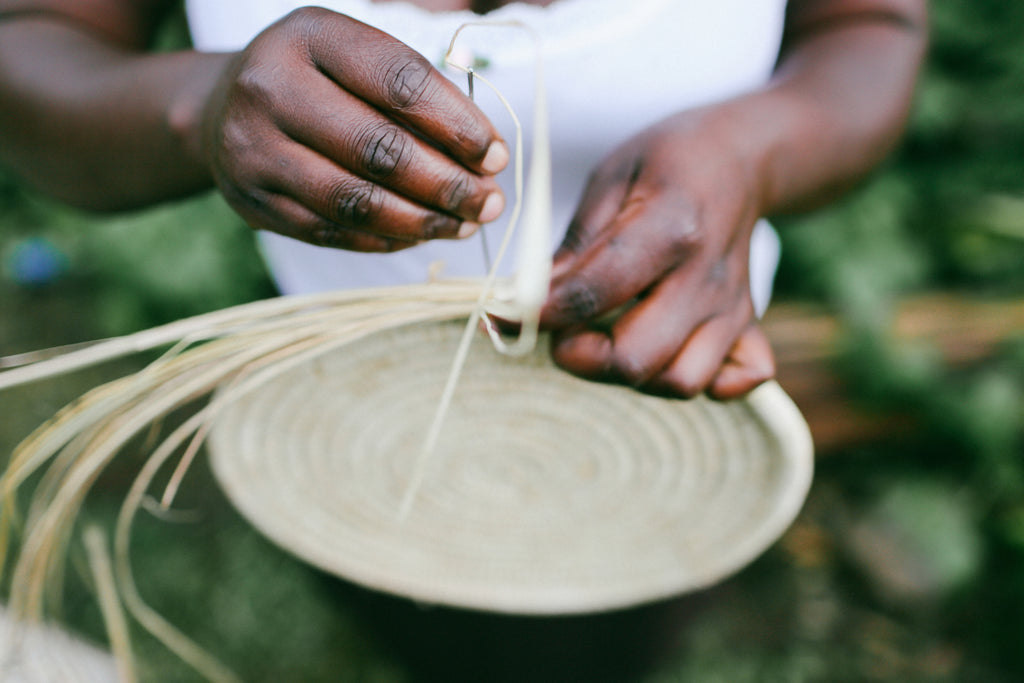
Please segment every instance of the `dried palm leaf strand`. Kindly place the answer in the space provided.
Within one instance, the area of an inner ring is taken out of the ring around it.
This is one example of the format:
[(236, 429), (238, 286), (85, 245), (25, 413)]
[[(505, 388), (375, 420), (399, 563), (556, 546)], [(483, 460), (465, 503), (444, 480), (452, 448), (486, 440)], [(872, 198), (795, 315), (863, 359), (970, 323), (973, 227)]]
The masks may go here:
[[(446, 300), (464, 300), (467, 291), (480, 292), (480, 284), (477, 280), (436, 282), (424, 285), (389, 287), (359, 290), (341, 290), (301, 296), (287, 296), (253, 302), (188, 318), (128, 335), (99, 341), (59, 356), (25, 363), (19, 362), (17, 366), (0, 372), (0, 390), (38, 381), (127, 356), (174, 344), (188, 345), (232, 334), (249, 328), (268, 329), (298, 322), (292, 316), (322, 309), (339, 311), (340, 316), (354, 315), (359, 307), (388, 302), (442, 302)], [(39, 357), (35, 353), (19, 355)], [(507, 304), (502, 310), (509, 311)]]
[(84, 531), (83, 538), (88, 554), (89, 564), (96, 587), (99, 602), (107, 628), (108, 638), (111, 644), (118, 670), (118, 677), (122, 683), (135, 683), (138, 679), (135, 670), (127, 621), (118, 596), (110, 555), (107, 546), (107, 535), (97, 526), (90, 526)]
[[(510, 355), (522, 355), (533, 350), (537, 340), (540, 312), (548, 292), (551, 267), (551, 156), (546, 95), (539, 36), (521, 22), (505, 22), (470, 22), (459, 27), (453, 36), (444, 60), (446, 64), (480, 80), (494, 92), (513, 120), (515, 127), (515, 200), (508, 228), (491, 268), (476, 308), (471, 313), (458, 347), (437, 408), (419, 455), (414, 463), (412, 473), (399, 509), (399, 518), (406, 519), (425, 476), (428, 463), (435, 453), (442, 425), (449, 410), (457, 382), (466, 361), (472, 339), (481, 316), (496, 349)], [(463, 30), (473, 26), (491, 26), (495, 25), (510, 26), (526, 30), (535, 42), (535, 70), (533, 116), (534, 136), (531, 152), (531, 167), (528, 186), (524, 195), (522, 172), (522, 126), (513, 108), (496, 86), (452, 59), (456, 42)], [(508, 345), (498, 335), (492, 322), (486, 315), (485, 303), (493, 288), (499, 267), (509, 246), (512, 234), (519, 225), (520, 212), (528, 218), (523, 226), (515, 288), (515, 319), (521, 322), (516, 344)]]
[[(20, 445), (0, 483), (5, 510), (13, 511), (13, 494), (18, 485), (55, 455), (57, 462), (52, 477), (34, 499), (22, 547), (14, 571), (13, 611), (23, 617), (40, 618), (46, 603), (47, 585), (57, 578), (56, 568), (63, 566), (64, 549), (79, 508), (93, 482), (127, 440), (170, 411), (221, 386), (226, 392), (194, 418), (192, 432), (201, 429), (230, 397), (252, 389), (294, 365), (382, 329), (417, 322), (465, 317), (476, 306), (479, 283), (464, 283), (457, 286), (431, 285), (427, 296), (396, 296), (394, 290), (385, 296), (369, 295), (328, 313), (316, 296), (308, 300), (312, 311), (292, 306), (293, 316), (285, 316), (275, 324), (261, 323), (259, 334), (247, 329), (162, 358), (136, 375), (99, 387), (69, 406)], [(134, 617), (188, 662), (210, 673), (218, 669), (171, 633), (168, 625), (145, 608), (136, 594), (132, 600), (126, 591), (125, 600)], [(47, 360), (47, 372), (62, 372), (61, 363)], [(121, 353), (125, 346), (117, 342), (114, 352)], [(11, 514), (4, 514), (4, 524), (10, 524)], [(231, 676), (217, 676), (217, 680), (231, 680)], [(168, 452), (165, 444), (157, 451)], [(297, 328), (290, 320), (300, 320)]]
[[(6, 494), (50, 457), (70, 433), (90, 434), (83, 444), (75, 444), (72, 461), (57, 487), (49, 486), (33, 504), (33, 509), (44, 511), (34, 516), (15, 570), (15, 582), (26, 587), (24, 603), (12, 595), (12, 605), (18, 613), (30, 616), (42, 615), (42, 586), (29, 578), (42, 579), (44, 567), (60, 564), (56, 540), (64, 538), (90, 485), (123, 445), (154, 420), (231, 380), (251, 365), (273, 355), (279, 373), (308, 357), (304, 350), (319, 354), (387, 327), (416, 322), (464, 317), (475, 302), (468, 298), (460, 304), (422, 305), (416, 311), (401, 301), (395, 312), (381, 311), (367, 321), (362, 314), (347, 325), (331, 324), (278, 332), (259, 339), (227, 338), (210, 342), (153, 366), (136, 376), (116, 381), (108, 390), (120, 393), (120, 402), (103, 401), (93, 407), (88, 395), (60, 417), (56, 424), (61, 437), (43, 441), (48, 452), (33, 451), (37, 441), (30, 439), (27, 452), (20, 446), (0, 488)], [(100, 398), (106, 398), (107, 391), (98, 391)]]
[(138, 591), (131, 568), (130, 559), (130, 545), (132, 522), (156, 474), (182, 443), (198, 430), (209, 419), (205, 409), (193, 416), (175, 430), (148, 458), (125, 498), (116, 525), (114, 541), (114, 571), (121, 597), (128, 612), (149, 632), (179, 657), (207, 679), (215, 683), (240, 683), (236, 675), (164, 618), (144, 601)]

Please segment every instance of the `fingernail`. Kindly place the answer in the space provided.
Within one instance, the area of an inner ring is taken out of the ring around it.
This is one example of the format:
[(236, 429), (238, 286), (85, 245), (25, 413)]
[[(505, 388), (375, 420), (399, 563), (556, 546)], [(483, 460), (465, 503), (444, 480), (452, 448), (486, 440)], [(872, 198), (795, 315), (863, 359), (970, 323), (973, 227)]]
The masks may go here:
[(489, 147), (481, 164), (482, 170), (487, 173), (497, 173), (506, 167), (510, 158), (509, 151), (506, 145), (500, 141), (495, 141)]
[(457, 234), (458, 239), (465, 238), (474, 234), (480, 227), (480, 223), (468, 222), (463, 222)]
[(504, 209), (505, 203), (503, 195), (499, 192), (492, 192), (486, 199), (478, 217), (478, 221), (484, 223), (492, 221), (498, 218)]

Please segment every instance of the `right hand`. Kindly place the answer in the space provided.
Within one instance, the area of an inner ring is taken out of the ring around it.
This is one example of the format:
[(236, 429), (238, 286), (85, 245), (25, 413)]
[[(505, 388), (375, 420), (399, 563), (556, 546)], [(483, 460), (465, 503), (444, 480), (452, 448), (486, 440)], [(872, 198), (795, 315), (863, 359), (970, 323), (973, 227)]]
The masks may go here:
[(314, 244), (358, 251), (395, 251), (430, 239), (464, 237), (500, 214), (505, 202), (493, 175), (508, 163), (508, 148), (482, 112), (419, 54), (388, 35), (348, 17), (322, 9), (308, 8), (293, 12), (264, 31), (230, 61), (204, 109), (201, 132), (203, 152), (218, 186), (236, 211), (254, 228), (265, 229)]

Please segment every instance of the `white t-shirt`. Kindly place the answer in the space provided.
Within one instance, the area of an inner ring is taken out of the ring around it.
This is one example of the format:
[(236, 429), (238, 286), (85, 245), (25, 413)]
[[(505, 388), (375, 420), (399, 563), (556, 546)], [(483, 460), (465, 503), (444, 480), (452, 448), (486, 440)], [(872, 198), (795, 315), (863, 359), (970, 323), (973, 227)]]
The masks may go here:
[[(549, 102), (553, 164), (554, 225), (556, 245), (569, 222), (590, 172), (619, 144), (655, 122), (675, 112), (730, 97), (763, 85), (773, 70), (782, 34), (785, 0), (557, 0), (546, 7), (514, 3), (489, 13), (488, 20), (514, 19), (531, 27), (541, 39)], [(272, 234), (260, 234), (264, 253), (281, 290), (287, 294), (337, 288), (424, 282), (431, 262), (444, 262), (447, 275), (481, 275), (485, 272), (478, 237), (460, 241), (435, 241), (393, 254), (364, 254), (319, 248)], [(481, 18), (469, 11), (431, 12), (401, 1), (329, 0), (323, 6), (372, 25), (398, 38), (438, 65), (456, 29), (463, 23)], [(462, 61), (473, 58), (487, 62), (479, 72), (499, 87), (525, 123), (529, 121), (533, 95), (533, 40), (522, 30), (504, 27), (473, 28), (466, 30), (459, 41)], [(188, 0), (187, 5), (194, 44), (199, 50), (222, 51), (241, 49), (266, 26), (302, 4), (295, 0)], [(755, 231), (751, 249), (751, 288), (757, 310), (765, 310), (780, 250), (776, 234), (762, 221)], [(511, 120), (493, 96), (482, 86), (475, 88), (477, 102), (510, 143), (514, 139)], [(486, 228), (492, 248), (500, 239), (504, 216)], [(499, 176), (508, 198), (512, 197), (511, 172)], [(449, 75), (464, 88), (465, 75), (448, 70)]]

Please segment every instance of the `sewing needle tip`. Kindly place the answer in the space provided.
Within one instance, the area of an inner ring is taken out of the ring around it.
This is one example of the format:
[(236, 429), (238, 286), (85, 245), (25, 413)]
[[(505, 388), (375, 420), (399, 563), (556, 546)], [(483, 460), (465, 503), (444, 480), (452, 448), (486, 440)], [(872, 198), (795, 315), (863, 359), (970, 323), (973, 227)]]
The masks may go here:
[[(490, 273), (491, 267), (491, 258), (485, 229), (482, 225), (479, 231), (485, 264), (486, 272)], [(475, 101), (474, 85), (475, 83), (473, 67), (468, 67), (466, 72), (468, 84), (468, 96), (471, 101)]]

